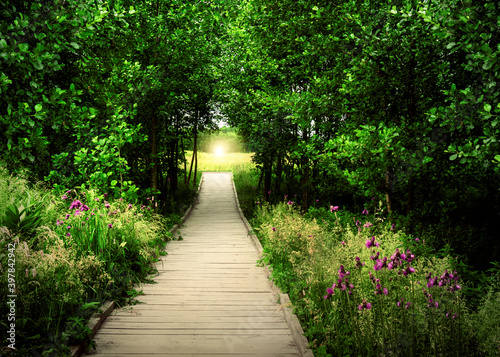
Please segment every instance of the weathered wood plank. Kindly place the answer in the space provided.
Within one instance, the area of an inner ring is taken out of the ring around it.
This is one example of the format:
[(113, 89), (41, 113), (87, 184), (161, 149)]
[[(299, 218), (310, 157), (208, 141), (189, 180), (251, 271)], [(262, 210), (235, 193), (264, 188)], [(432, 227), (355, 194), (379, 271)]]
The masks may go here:
[(219, 353), (234, 354), (240, 351), (248, 353), (264, 355), (271, 355), (269, 351), (275, 351), (275, 353), (297, 353), (297, 350), (289, 335), (265, 335), (261, 334), (251, 335), (202, 335), (203, 338), (196, 338), (196, 336), (178, 335), (162, 335), (161, 338), (156, 335), (144, 335), (140, 334), (132, 335), (110, 335), (98, 334), (95, 339), (98, 353), (105, 350), (109, 353), (123, 354), (124, 353), (135, 353), (144, 356), (148, 356), (155, 352), (168, 353), (179, 353), (190, 354), (203, 352), (216, 354)]

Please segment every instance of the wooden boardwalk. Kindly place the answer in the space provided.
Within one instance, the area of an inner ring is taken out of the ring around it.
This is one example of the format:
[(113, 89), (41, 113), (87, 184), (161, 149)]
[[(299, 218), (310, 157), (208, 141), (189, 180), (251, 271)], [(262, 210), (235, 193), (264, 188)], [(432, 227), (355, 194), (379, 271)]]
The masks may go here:
[[(166, 248), (168, 254), (158, 263), (159, 275), (153, 279), (158, 283), (141, 286), (144, 294), (137, 298), (142, 304), (117, 310), (108, 317), (95, 337), (97, 350), (88, 353), (93, 355), (112, 356), (302, 356), (303, 346), (297, 346), (282, 307), (277, 302), (277, 296), (268, 279), (265, 268), (257, 266), (258, 252), (239, 213), (231, 173), (204, 173), (198, 202), (180, 230), (183, 240), (169, 242)], [(307, 355), (312, 356), (309, 349)]]

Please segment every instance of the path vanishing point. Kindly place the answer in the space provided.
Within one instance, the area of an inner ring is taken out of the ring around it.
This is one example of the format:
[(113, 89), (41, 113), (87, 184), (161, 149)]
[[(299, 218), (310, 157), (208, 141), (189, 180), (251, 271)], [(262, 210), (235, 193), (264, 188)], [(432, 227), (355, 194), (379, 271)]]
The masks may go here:
[(296, 316), (290, 314), (290, 307), (278, 304), (278, 297), (285, 298), (272, 285), (267, 276), (266, 268), (258, 266), (259, 245), (249, 233), (238, 204), (231, 173), (204, 173), (197, 203), (178, 232), (184, 240), (168, 242), (166, 249), (168, 253), (158, 264), (159, 273), (154, 279), (157, 283), (140, 286), (144, 294), (137, 297), (139, 304), (114, 310), (106, 320), (94, 338), (98, 349), (88, 352), (89, 355), (118, 356), (312, 356), (311, 350), (306, 348), (306, 342)]

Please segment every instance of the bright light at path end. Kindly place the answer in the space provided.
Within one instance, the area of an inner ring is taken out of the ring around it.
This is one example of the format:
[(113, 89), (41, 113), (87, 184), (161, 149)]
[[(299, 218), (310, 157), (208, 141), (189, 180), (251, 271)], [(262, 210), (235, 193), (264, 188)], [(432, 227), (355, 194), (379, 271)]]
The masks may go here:
[(221, 146), (219, 146), (215, 148), (215, 155), (219, 157), (224, 155), (224, 148)]

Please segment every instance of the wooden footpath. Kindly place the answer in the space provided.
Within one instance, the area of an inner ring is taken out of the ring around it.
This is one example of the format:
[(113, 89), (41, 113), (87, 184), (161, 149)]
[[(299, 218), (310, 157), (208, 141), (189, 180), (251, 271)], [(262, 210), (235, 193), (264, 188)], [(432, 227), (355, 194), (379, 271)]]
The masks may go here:
[(158, 283), (140, 286), (144, 294), (137, 297), (140, 304), (115, 310), (106, 320), (94, 339), (98, 348), (88, 355), (118, 356), (313, 356), (296, 335), (297, 326), (291, 326), (289, 317), (285, 318), (285, 308), (277, 302), (279, 295), (267, 277), (266, 269), (257, 265), (259, 254), (239, 211), (231, 173), (204, 173), (197, 203), (182, 227), (176, 234), (182, 236), (183, 240), (169, 242), (166, 248), (167, 253), (158, 264), (159, 274), (153, 279)]

